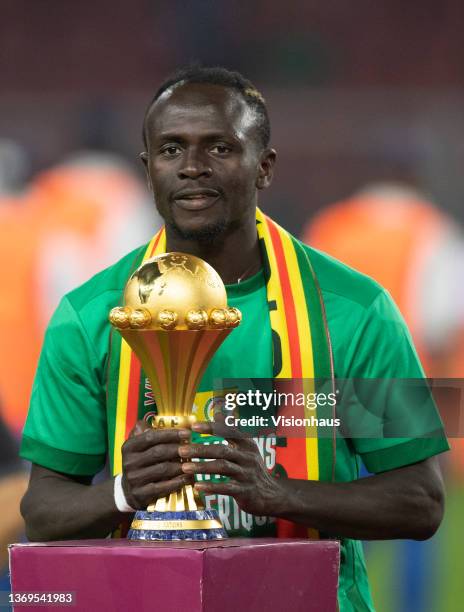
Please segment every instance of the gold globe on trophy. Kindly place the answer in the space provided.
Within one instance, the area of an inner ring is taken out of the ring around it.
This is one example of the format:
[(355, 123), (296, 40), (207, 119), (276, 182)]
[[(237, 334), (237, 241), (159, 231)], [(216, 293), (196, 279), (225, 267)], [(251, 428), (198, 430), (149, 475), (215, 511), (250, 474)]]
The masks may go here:
[[(227, 306), (227, 295), (221, 278), (209, 264), (195, 256), (174, 252), (160, 255), (147, 260), (132, 274), (125, 288), (124, 306), (111, 309), (109, 319), (141, 361), (142, 367), (151, 384), (158, 413), (152, 420), (152, 427), (182, 428), (190, 426), (195, 420), (192, 410), (196, 391), (202, 376), (215, 352), (230, 332), (241, 323), (240, 310)], [(128, 534), (129, 539), (145, 540), (220, 539), (227, 536), (215, 510), (202, 508), (200, 499), (190, 484), (169, 496), (155, 500), (145, 511), (137, 511)]]

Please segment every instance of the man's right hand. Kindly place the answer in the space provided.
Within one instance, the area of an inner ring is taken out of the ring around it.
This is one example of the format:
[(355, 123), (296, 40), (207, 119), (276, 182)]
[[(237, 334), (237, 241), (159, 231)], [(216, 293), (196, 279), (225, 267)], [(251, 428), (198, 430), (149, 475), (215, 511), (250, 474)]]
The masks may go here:
[(189, 441), (191, 432), (187, 429), (154, 429), (143, 421), (138, 421), (127, 440), (122, 447), (122, 458), (123, 474), (121, 483), (128, 504), (135, 509), (144, 509), (158, 498), (167, 496), (172, 492), (176, 491), (186, 484), (193, 484), (195, 478), (182, 472), (179, 448), (183, 441)]
[[(121, 523), (121, 514), (114, 504), (114, 478), (92, 485), (92, 476), (66, 475), (33, 463), (28, 490), (21, 503), (21, 510), (26, 523), (27, 535), (31, 541), (41, 541), (71, 539), (104, 538)], [(128, 504), (137, 509), (144, 509), (155, 500), (181, 488), (185, 484), (193, 482), (193, 476), (182, 473), (178, 449), (184, 440), (189, 440), (190, 430), (156, 430), (139, 420), (122, 448), (123, 469), (122, 486)]]

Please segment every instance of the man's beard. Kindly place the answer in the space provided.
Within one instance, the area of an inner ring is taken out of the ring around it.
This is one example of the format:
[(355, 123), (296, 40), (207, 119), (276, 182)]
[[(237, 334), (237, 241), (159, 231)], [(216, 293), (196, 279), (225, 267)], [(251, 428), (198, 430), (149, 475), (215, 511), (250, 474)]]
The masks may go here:
[(169, 221), (168, 225), (173, 232), (180, 238), (186, 240), (195, 241), (202, 244), (209, 244), (214, 242), (217, 238), (225, 233), (229, 229), (230, 223), (229, 225), (225, 219), (214, 223), (209, 224), (197, 229), (185, 230), (180, 227), (173, 221)]

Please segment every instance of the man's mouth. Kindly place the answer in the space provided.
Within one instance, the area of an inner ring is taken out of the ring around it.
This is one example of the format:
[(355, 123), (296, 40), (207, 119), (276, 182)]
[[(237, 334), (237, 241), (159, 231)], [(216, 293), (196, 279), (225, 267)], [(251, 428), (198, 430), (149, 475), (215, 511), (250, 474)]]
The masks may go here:
[(194, 211), (202, 210), (213, 205), (219, 197), (220, 193), (217, 190), (204, 188), (197, 188), (195, 189), (186, 189), (178, 191), (174, 196), (174, 202), (183, 209)]

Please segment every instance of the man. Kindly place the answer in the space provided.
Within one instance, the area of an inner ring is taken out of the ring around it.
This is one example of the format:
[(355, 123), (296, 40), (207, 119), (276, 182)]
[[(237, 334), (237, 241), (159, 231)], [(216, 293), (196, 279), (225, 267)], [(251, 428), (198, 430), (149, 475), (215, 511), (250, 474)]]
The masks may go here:
[[(189, 444), (190, 431), (150, 430), (139, 421), (121, 450), (115, 442), (114, 473), (122, 463), (122, 475), (91, 486), (92, 477), (101, 469), (120, 423), (108, 399), (115, 384), (107, 313), (118, 303), (127, 278), (146, 251), (144, 246), (64, 298), (50, 324), (33, 390), (30, 411), (24, 433), (22, 455), (33, 462), (30, 486), (21, 506), (31, 540), (104, 537), (118, 526), (126, 510), (145, 508), (155, 498), (166, 495), (197, 477), (197, 489), (205, 494), (206, 504), (217, 505), (225, 526), (232, 535), (275, 535), (276, 521), (287, 521), (341, 538), (343, 543), (339, 599), (342, 610), (372, 609), (360, 543), (354, 539), (429, 538), (439, 526), (443, 510), (443, 489), (435, 455), (449, 448), (443, 438), (338, 441), (334, 477), (325, 482), (296, 478), (275, 478), (270, 475), (278, 449), (267, 441), (261, 449), (249, 438), (230, 444), (199, 444), (206, 439), (197, 434), (219, 434), (218, 424), (202, 423), (194, 426), (195, 439)], [(271, 326), (277, 306), (269, 297), (256, 221), (257, 192), (271, 183), (277, 153), (269, 147), (269, 123), (264, 101), (252, 84), (239, 75), (223, 69), (194, 68), (184, 70), (163, 84), (146, 112), (144, 127), (146, 150), (141, 156), (158, 211), (166, 222), (166, 250), (191, 253), (205, 259), (218, 271), (227, 287), (229, 303), (243, 311), (243, 323), (231, 333), (215, 355), (201, 383), (196, 402), (197, 412), (207, 412), (214, 378), (274, 378), (281, 370)], [(335, 372), (338, 377), (419, 377), (423, 374), (404, 325), (385, 292), (375, 282), (320, 253), (299, 245), (318, 279), (331, 338)], [(150, 408), (149, 390), (140, 386), (139, 419)], [(359, 456), (376, 475), (359, 480)], [(179, 461), (179, 457), (213, 459), (207, 462)], [(322, 471), (327, 469), (322, 456), (317, 458)], [(210, 478), (213, 474), (230, 477), (226, 480)]]

